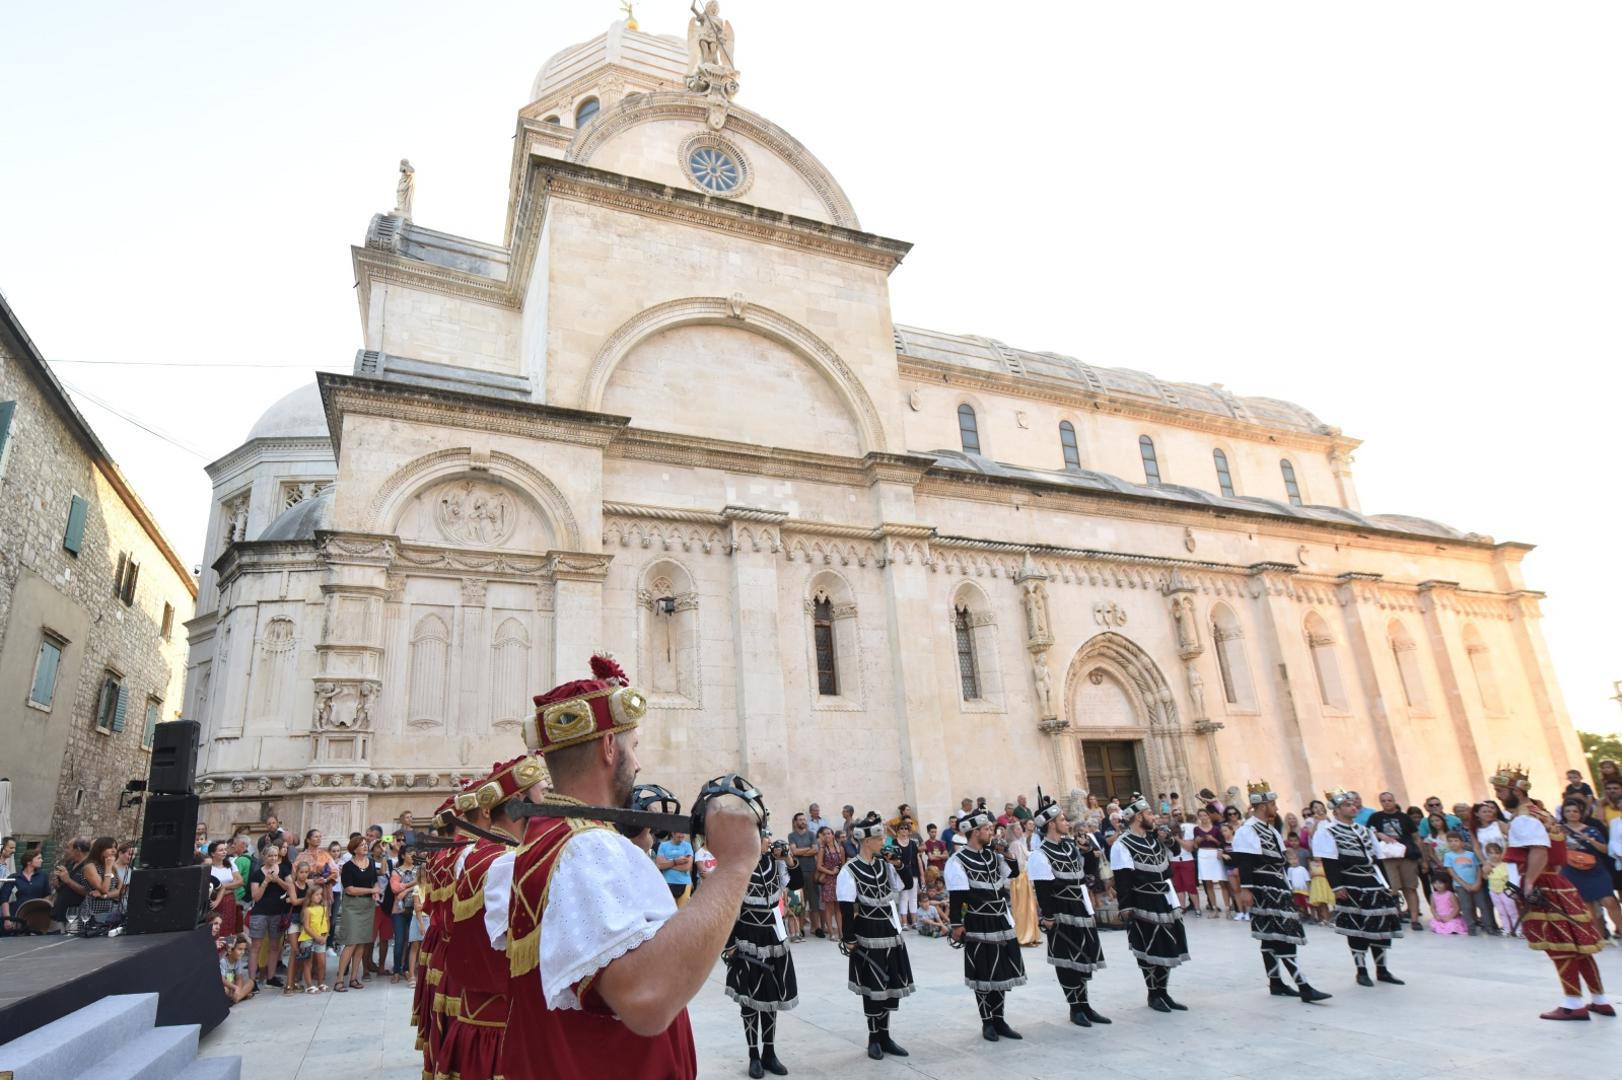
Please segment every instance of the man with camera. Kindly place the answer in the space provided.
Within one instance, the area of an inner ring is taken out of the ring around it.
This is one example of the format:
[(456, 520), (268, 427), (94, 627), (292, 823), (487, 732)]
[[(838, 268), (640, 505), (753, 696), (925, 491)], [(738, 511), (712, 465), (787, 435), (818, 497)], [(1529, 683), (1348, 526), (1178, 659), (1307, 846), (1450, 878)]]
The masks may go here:
[(968, 841), (948, 859), (944, 876), (950, 899), (951, 941), (963, 944), (965, 984), (974, 990), (985, 1040), (994, 1042), (1000, 1039), (1023, 1039), (1004, 1019), (1004, 1002), (1006, 991), (1027, 981), (1014, 924), (1007, 885), (1014, 871), (1000, 854), (991, 847), (996, 821), (988, 810), (979, 809), (958, 822)]
[[(509, 966), (509, 1021), (500, 1052), (500, 1074), (508, 1080), (596, 1080), (602, 1078), (693, 1080), (697, 1073), (696, 1052), (685, 1006), (702, 988), (730, 934), (759, 854), (763, 813), (740, 798), (715, 797), (700, 824), (717, 869), (679, 912), (660, 872), (641, 849), (615, 829), (583, 818), (532, 816), (513, 862), (506, 921), (498, 925), (492, 882), (486, 884), (487, 926), (492, 946), (505, 951)], [(565, 683), (535, 698), (537, 711), (523, 726), (528, 749), (543, 754), (553, 787), (547, 801), (616, 807), (628, 805), (638, 772), (637, 729), (649, 706), (615, 661), (594, 655), (591, 678)]]

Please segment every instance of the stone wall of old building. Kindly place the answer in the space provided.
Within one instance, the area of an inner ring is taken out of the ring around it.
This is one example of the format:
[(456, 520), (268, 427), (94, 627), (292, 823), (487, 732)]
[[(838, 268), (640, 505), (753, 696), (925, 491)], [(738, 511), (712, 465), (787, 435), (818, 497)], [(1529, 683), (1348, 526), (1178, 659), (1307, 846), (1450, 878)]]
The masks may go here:
[[(137, 811), (117, 809), (126, 780), (146, 777), (149, 766), (149, 718), (170, 721), (180, 716), (186, 649), (182, 624), (193, 611), (192, 581), (148, 516), (114, 480), (114, 468), (76, 415), (67, 414), (26, 340), (0, 326), (0, 401), (16, 402), (6, 441), (0, 495), (0, 693), (6, 717), (4, 771), (13, 781), (13, 829), (24, 839), (60, 841), (74, 835), (109, 834), (128, 839), (137, 830)], [(118, 675), (126, 697), (120, 731), (101, 730), (96, 724), (98, 702), (108, 673)], [(47, 703), (31, 702), (42, 641), (48, 637), (62, 650)], [(74, 497), (86, 500), (82, 542), (77, 555), (63, 547)], [(114, 593), (121, 560), (139, 566), (130, 603)]]

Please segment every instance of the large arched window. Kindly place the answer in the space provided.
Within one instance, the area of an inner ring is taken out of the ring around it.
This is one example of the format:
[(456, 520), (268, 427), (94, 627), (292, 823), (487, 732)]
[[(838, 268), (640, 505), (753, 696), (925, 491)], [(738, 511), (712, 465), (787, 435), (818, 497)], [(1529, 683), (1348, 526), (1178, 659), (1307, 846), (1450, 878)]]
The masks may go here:
[(1220, 493), (1227, 497), (1234, 497), (1235, 493), (1227, 456), (1222, 449), (1214, 449), (1213, 457)]
[(600, 111), (600, 101), (593, 96), (580, 103), (575, 112), (575, 125), (577, 129), (583, 127), (595, 117)]
[(1293, 466), (1288, 459), (1282, 459), (1280, 465), (1287, 496), (1290, 503), (1297, 506), (1304, 505), (1301, 493)]
[(1314, 611), (1306, 616), (1304, 627), (1322, 705), (1336, 709), (1345, 709), (1347, 703), (1335, 649), (1336, 642), (1325, 620)]
[(1223, 686), (1224, 701), (1229, 705), (1241, 708), (1254, 708), (1254, 691), (1244, 650), (1242, 629), (1233, 611), (1224, 604), (1213, 605), (1211, 635)]
[(1490, 651), (1480, 631), (1473, 625), (1467, 625), (1464, 630), (1464, 641), (1467, 655), (1475, 678), (1484, 710), (1489, 715), (1503, 715), (1505, 708), (1493, 665)]
[(1079, 470), (1081, 466), (1078, 444), (1075, 429), (1069, 421), (1060, 421), (1059, 430), (1062, 451), (1066, 468), (1070, 470)]
[(1411, 707), (1424, 707), (1426, 703), (1424, 683), (1418, 662), (1417, 644), (1401, 621), (1393, 620), (1388, 627), (1388, 638), (1398, 672), (1406, 703)]
[(1150, 485), (1159, 485), (1161, 481), (1161, 476), (1153, 440), (1147, 435), (1142, 435), (1139, 441), (1146, 481)]
[(953, 622), (955, 646), (961, 683), (961, 692), (964, 701), (975, 701), (981, 699), (980, 679), (969, 609), (966, 605), (955, 608)]
[(814, 600), (812, 617), (818, 688), (818, 693), (823, 696), (838, 696), (839, 690), (837, 652), (834, 630), (833, 603), (826, 593), (819, 593)]
[(972, 406), (963, 403), (958, 410), (961, 443), (964, 452), (977, 454), (981, 453), (981, 445), (978, 431), (976, 414)]

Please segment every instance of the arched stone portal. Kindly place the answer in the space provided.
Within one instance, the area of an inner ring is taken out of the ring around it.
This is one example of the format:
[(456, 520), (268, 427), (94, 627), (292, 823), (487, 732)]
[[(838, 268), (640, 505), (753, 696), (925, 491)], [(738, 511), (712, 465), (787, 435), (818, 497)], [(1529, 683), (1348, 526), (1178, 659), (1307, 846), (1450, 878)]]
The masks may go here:
[[(1110, 762), (1111, 754), (1118, 754), (1122, 744), (1133, 744), (1144, 793), (1190, 790), (1190, 773), (1183, 729), (1170, 686), (1158, 665), (1139, 645), (1123, 635), (1107, 631), (1088, 640), (1074, 653), (1066, 672), (1061, 723), (1054, 726), (1054, 763), (1062, 789), (1088, 788), (1088, 743), (1095, 743), (1092, 766), (1121, 771), (1120, 761)], [(1099, 754), (1098, 748), (1107, 744), (1110, 750)]]

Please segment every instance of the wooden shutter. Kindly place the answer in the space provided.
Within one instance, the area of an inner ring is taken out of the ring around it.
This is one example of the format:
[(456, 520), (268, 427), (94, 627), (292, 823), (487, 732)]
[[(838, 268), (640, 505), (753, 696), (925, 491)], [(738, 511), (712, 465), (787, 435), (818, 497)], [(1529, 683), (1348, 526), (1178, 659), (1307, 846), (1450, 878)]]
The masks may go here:
[(117, 697), (111, 727), (112, 732), (121, 732), (124, 728), (128, 694), (127, 687), (120, 685), (117, 692)]
[(4, 451), (9, 442), (9, 431), (14, 415), (16, 407), (16, 400), (0, 402), (0, 461), (4, 461)]
[(80, 552), (85, 531), (88, 508), (87, 500), (74, 494), (71, 501), (66, 531), (63, 540), (63, 548), (76, 555)]

